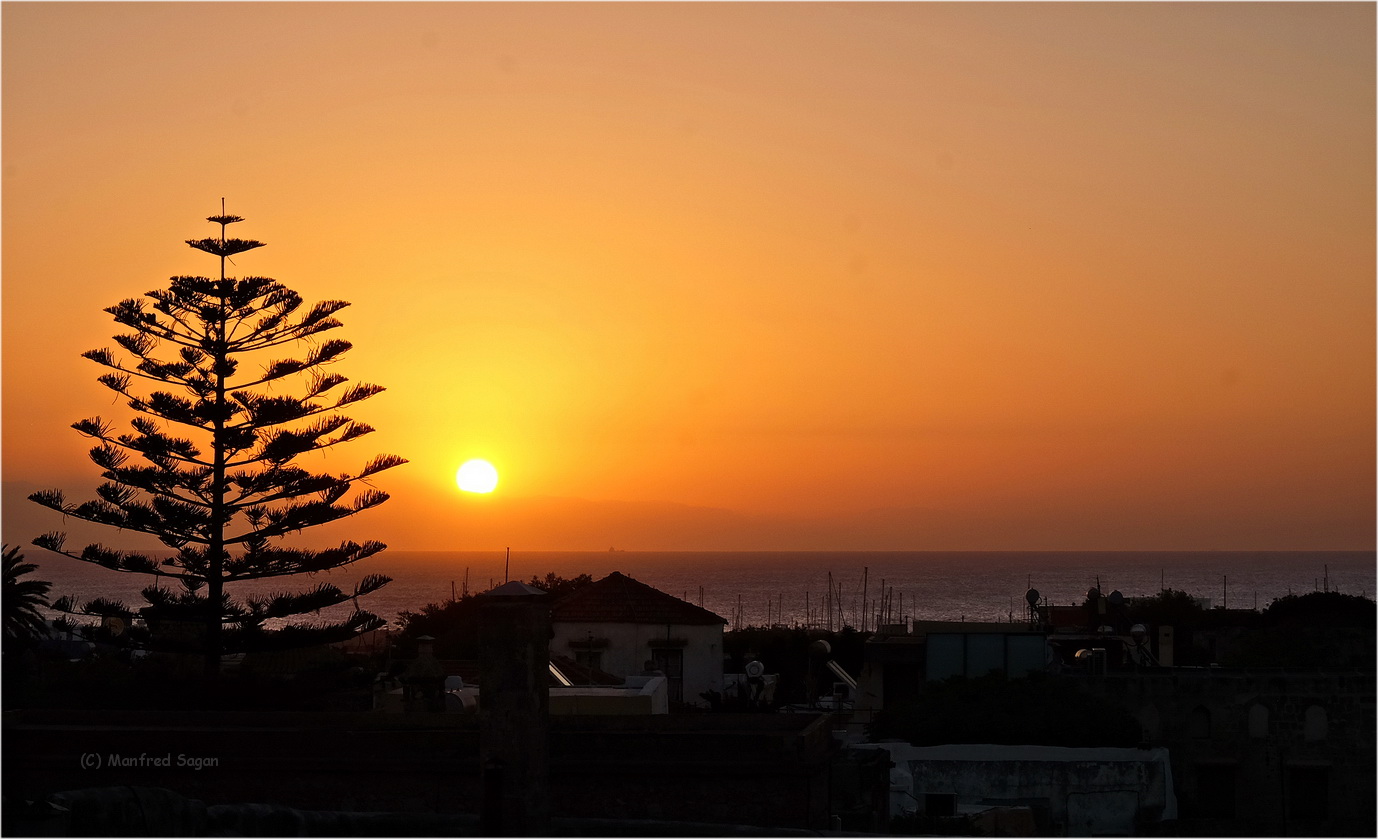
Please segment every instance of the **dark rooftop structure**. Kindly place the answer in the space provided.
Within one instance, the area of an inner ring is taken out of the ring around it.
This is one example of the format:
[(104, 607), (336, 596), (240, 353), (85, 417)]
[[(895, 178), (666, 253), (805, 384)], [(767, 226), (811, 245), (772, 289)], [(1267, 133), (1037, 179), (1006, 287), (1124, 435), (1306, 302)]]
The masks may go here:
[(725, 619), (708, 610), (665, 593), (619, 572), (613, 572), (606, 577), (579, 589), (554, 604), (551, 614), (552, 622), (700, 625), (727, 624)]

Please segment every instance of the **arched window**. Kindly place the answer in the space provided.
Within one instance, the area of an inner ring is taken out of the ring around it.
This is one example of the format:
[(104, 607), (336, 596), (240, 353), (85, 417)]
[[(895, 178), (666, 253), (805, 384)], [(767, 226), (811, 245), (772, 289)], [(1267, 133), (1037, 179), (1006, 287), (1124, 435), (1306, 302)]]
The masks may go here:
[(1328, 721), (1326, 711), (1319, 705), (1312, 705), (1307, 708), (1304, 716), (1303, 737), (1304, 741), (1320, 741), (1325, 740), (1328, 734)]
[(1191, 711), (1189, 719), (1189, 735), (1196, 739), (1208, 739), (1211, 735), (1211, 712), (1203, 706), (1198, 705)]
[(1264, 738), (1268, 736), (1269, 730), (1269, 709), (1261, 703), (1256, 703), (1249, 708), (1248, 723), (1248, 733), (1251, 738)]

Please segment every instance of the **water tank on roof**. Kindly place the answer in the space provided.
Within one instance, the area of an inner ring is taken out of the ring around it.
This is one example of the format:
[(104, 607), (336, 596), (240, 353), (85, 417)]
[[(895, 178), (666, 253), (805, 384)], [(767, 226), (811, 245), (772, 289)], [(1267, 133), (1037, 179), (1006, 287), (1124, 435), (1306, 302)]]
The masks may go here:
[(445, 711), (452, 713), (477, 713), (478, 705), (476, 698), (457, 691), (447, 691), (445, 695)]

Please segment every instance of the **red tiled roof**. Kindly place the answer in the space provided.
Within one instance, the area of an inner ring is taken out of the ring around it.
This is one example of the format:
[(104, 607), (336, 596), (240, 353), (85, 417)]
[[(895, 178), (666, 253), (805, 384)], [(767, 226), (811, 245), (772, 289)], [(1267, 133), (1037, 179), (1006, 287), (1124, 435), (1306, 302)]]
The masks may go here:
[(613, 572), (609, 576), (580, 588), (555, 603), (552, 608), (552, 622), (574, 622), (699, 625), (727, 624), (725, 619), (708, 610), (665, 593), (618, 572)]

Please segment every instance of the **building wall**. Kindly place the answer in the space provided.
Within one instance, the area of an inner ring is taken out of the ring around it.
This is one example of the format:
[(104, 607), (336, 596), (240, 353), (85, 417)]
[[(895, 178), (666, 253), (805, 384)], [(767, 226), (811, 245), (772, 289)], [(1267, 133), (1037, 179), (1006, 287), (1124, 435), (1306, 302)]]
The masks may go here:
[(654, 625), (619, 623), (592, 623), (556, 622), (552, 625), (551, 652), (571, 656), (585, 648), (592, 639), (606, 639), (606, 645), (597, 647), (601, 654), (600, 669), (614, 675), (626, 677), (641, 674), (657, 646), (683, 650), (683, 675), (682, 694), (684, 702), (704, 706), (708, 703), (699, 695), (710, 690), (721, 692), (723, 688), (722, 667), (722, 625)]
[(551, 687), (550, 692), (550, 714), (555, 715), (578, 716), (616, 715), (631, 716), (669, 713), (666, 678), (661, 677), (631, 677), (626, 688), (596, 687)]
[(1184, 830), (1209, 835), (1373, 835), (1376, 821), (1375, 798), (1375, 685), (1373, 673), (1345, 673), (1225, 670), (1213, 668), (1177, 668), (1172, 670), (1123, 676), (1081, 677), (1084, 688), (1121, 704), (1139, 719), (1149, 745), (1166, 747), (1171, 754)]
[(971, 812), (984, 807), (1029, 807), (1044, 814), (1058, 835), (1135, 835), (1145, 832), (1149, 825), (1174, 819), (1177, 815), (1167, 752), (1162, 749), (1071, 748), (1040, 746), (958, 745), (918, 747), (902, 744), (880, 744), (889, 751), (895, 768), (892, 778), (908, 786), (908, 807), (929, 813), (929, 804), (945, 799), (958, 812)]
[[(1178, 667), (1097, 676), (1064, 674), (1061, 678), (1076, 679), (1086, 690), (1121, 704), (1141, 723), (1147, 745), (1169, 749), (1180, 812), (1180, 830), (1189, 835), (1372, 835), (1378, 820), (1375, 722), (1378, 718), (1373, 671), (1303, 671)], [(867, 643), (867, 663), (862, 672), (862, 696), (881, 695), (874, 706), (911, 696), (923, 687), (924, 656), (921, 644), (907, 638)]]

